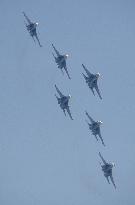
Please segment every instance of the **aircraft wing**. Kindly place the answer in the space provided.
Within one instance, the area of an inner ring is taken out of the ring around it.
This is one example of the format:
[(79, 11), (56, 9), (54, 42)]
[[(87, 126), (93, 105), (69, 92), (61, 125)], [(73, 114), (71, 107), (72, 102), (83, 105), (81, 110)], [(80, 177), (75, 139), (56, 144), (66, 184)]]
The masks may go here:
[(63, 110), (65, 117), (66, 115), (66, 113), (64, 109)]
[(93, 88), (89, 87), (91, 90), (94, 96), (95, 96), (95, 92), (94, 92)]
[(60, 56), (60, 54), (53, 44), (52, 45), (52, 46), (58, 57)]
[(71, 79), (71, 78), (68, 72), (66, 65), (65, 64), (64, 68), (69, 79)]
[(57, 91), (61, 98), (62, 97), (64, 96), (61, 92), (55, 84), (55, 87)]
[(37, 33), (35, 33), (35, 37), (37, 40), (40, 47), (42, 47), (42, 46), (39, 40)]
[(85, 64), (82, 64), (82, 66), (89, 77), (92, 75), (90, 71), (83, 65)]
[(105, 146), (103, 139), (101, 135), (101, 132), (99, 130), (99, 134), (98, 134), (100, 139), (101, 139), (103, 145)]
[(96, 85), (95, 88), (100, 98), (101, 100), (102, 98), (102, 97), (99, 90), (98, 85)]
[(56, 58), (53, 52), (52, 53), (52, 54), (56, 62)]
[(86, 77), (82, 72), (82, 74), (85, 80), (87, 79), (87, 75)]
[(89, 127), (90, 123), (86, 120), (85, 120)]
[(25, 13), (26, 12), (22, 12), (28, 23), (31, 24), (32, 23), (30, 19), (29, 19)]
[(73, 119), (68, 105), (66, 109), (71, 119), (72, 121)]
[(102, 156), (100, 152), (99, 151), (99, 155), (105, 165), (107, 164), (107, 163)]
[(111, 173), (110, 178), (116, 190), (116, 186), (112, 175)]
[(90, 116), (87, 112), (86, 110), (85, 113), (90, 120), (92, 124), (93, 123), (95, 122)]
[(30, 34), (34, 42), (36, 43), (35, 39), (33, 38), (35, 37)]
[(107, 176), (106, 178), (108, 183), (110, 184), (110, 182)]

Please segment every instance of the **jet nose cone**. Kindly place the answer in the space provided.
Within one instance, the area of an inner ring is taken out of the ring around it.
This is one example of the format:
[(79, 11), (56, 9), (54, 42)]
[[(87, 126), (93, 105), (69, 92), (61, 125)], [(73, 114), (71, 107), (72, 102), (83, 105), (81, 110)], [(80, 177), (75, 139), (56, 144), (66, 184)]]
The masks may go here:
[(103, 122), (102, 121), (98, 121), (98, 124), (103, 124)]
[(96, 77), (99, 78), (101, 76), (100, 73), (96, 73)]
[(65, 54), (64, 57), (66, 59), (70, 56), (67, 54)]

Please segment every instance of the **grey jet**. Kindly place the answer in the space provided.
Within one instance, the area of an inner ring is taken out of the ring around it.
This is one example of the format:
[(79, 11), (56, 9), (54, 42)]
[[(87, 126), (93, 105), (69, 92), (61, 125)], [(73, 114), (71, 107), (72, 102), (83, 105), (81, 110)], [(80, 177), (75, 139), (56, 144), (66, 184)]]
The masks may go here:
[(100, 99), (102, 99), (102, 97), (99, 90), (97, 82), (98, 78), (99, 80), (100, 74), (99, 73), (93, 74), (83, 65), (85, 64), (82, 64), (82, 66), (84, 69), (87, 75), (86, 77), (86, 75), (82, 73), (83, 76), (85, 80), (88, 85), (88, 86), (91, 90), (94, 96), (95, 96), (94, 87), (95, 89), (96, 90), (98, 94)]
[(71, 97), (71, 95), (66, 96), (61, 93), (61, 92), (55, 84), (56, 91), (58, 92), (58, 93), (60, 97), (58, 97), (55, 93), (55, 95), (57, 99), (58, 103), (63, 111), (66, 117), (66, 112), (64, 111), (68, 111), (67, 112), (72, 120), (73, 120), (69, 107), (68, 102), (69, 104), (69, 100)]
[(89, 127), (89, 128), (94, 136), (95, 136), (95, 137), (98, 142), (98, 137), (97, 137), (98, 135), (103, 145), (105, 146), (103, 139), (101, 135), (100, 126), (102, 123), (101, 121), (94, 121), (90, 116), (88, 113), (88, 112), (85, 111), (85, 113), (89, 119), (91, 123), (90, 123), (87, 121), (86, 121)]
[(31, 37), (33, 38), (34, 42), (35, 42), (34, 36), (36, 38), (40, 47), (42, 47), (42, 46), (39, 40), (36, 29), (38, 25), (38, 23), (37, 22), (33, 23), (27, 16), (25, 13), (26, 12), (22, 12), (24, 16), (27, 21), (27, 24), (25, 21), (25, 25)]
[(54, 53), (52, 53), (56, 63), (59, 69), (61, 69), (62, 72), (63, 74), (63, 70), (62, 70), (63, 68), (64, 69), (69, 79), (71, 79), (70, 75), (69, 75), (66, 63), (66, 61), (69, 55), (68, 54), (62, 55), (60, 54), (58, 50), (57, 50), (53, 44), (52, 45), (52, 46), (57, 56), (54, 55)]
[(109, 176), (110, 178), (110, 179), (115, 189), (116, 189), (116, 187), (112, 174), (112, 168), (116, 165), (113, 163), (107, 163), (102, 156), (100, 152), (99, 151), (99, 155), (103, 163), (103, 166), (101, 163), (102, 172), (103, 170), (104, 175), (110, 185)]

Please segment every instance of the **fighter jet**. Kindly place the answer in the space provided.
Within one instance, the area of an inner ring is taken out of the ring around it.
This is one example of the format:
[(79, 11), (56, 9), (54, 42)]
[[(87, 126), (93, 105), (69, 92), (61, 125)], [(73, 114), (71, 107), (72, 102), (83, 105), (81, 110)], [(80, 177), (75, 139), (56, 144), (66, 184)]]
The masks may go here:
[(34, 36), (36, 38), (40, 47), (42, 47), (42, 45), (40, 43), (37, 33), (36, 29), (38, 25), (37, 21), (36, 23), (31, 22), (31, 21), (27, 16), (25, 13), (26, 12), (22, 12), (24, 16), (27, 21), (27, 24), (25, 21), (25, 25), (29, 33), (33, 39), (35, 43), (35, 41)]
[(60, 97), (59, 97), (56, 95), (55, 95), (57, 99), (58, 103), (63, 111), (66, 117), (66, 113), (65, 110), (66, 110), (72, 120), (73, 120), (69, 107), (68, 102), (69, 104), (69, 100), (71, 97), (71, 95), (65, 96), (63, 95), (56, 85), (55, 86), (56, 90), (58, 93)]
[(109, 184), (110, 184), (109, 178), (110, 176), (110, 179), (116, 190), (116, 184), (115, 186), (114, 180), (112, 174), (112, 168), (116, 165), (113, 163), (107, 163), (102, 156), (100, 152), (99, 151), (99, 155), (103, 163), (103, 165), (101, 165), (102, 170), (104, 174), (104, 175), (106, 178)]
[(61, 69), (61, 70), (64, 75), (63, 70), (64, 69), (69, 79), (71, 79), (71, 78), (68, 72), (66, 64), (66, 61), (69, 55), (68, 54), (62, 55), (57, 51), (53, 44), (52, 45), (52, 46), (57, 56), (54, 55), (54, 53), (52, 53), (56, 63), (59, 69)]
[(105, 146), (103, 139), (101, 135), (100, 129), (100, 125), (103, 123), (100, 121), (94, 121), (86, 111), (85, 112), (85, 113), (91, 122), (90, 124), (88, 121), (86, 121), (89, 127), (89, 128), (94, 136), (95, 136), (95, 137), (98, 142), (98, 137), (97, 137), (98, 135), (103, 145)]
[(87, 75), (86, 77), (86, 75), (82, 73), (83, 76), (85, 80), (92, 92), (95, 97), (94, 87), (95, 89), (96, 90), (98, 94), (100, 99), (102, 99), (99, 89), (97, 83), (97, 81), (100, 76), (100, 74), (99, 73), (93, 74), (82, 64), (83, 67)]

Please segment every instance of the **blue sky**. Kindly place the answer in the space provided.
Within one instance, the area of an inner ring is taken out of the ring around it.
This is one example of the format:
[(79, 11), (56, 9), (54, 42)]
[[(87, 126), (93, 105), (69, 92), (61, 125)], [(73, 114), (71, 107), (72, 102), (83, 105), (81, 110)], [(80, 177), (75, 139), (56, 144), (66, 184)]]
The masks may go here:
[[(115, 1), (95, 0), (63, 1), (59, 0), (53, 1), (32, 1), (0, 0), (1, 31), (0, 40), (0, 54), (1, 58), (0, 63), (0, 160), (1, 164), (0, 175), (0, 205), (41, 205), (45, 204), (52, 205), (72, 204), (76, 205), (89, 204), (97, 205), (106, 204), (112, 205), (127, 204), (134, 205), (135, 201), (134, 191), (135, 183), (134, 179), (135, 167), (135, 150), (134, 146), (135, 142), (134, 118), (135, 114), (135, 99), (134, 95), (135, 85), (134, 79), (135, 71), (135, 63), (134, 59), (135, 47), (135, 15), (134, 11), (135, 5), (134, 1)], [(102, 75), (98, 82), (103, 98), (102, 102), (97, 96), (94, 97), (85, 83), (81, 74), (83, 70), (81, 66), (82, 62), (94, 73), (98, 72)], [(101, 120), (103, 123), (101, 130), (106, 145), (105, 149), (101, 143), (96, 142), (95, 138), (91, 135), (85, 122), (85, 109), (96, 120)], [(112, 185), (108, 185), (104, 177), (99, 165), (100, 160), (98, 156), (99, 150), (107, 160), (115, 162), (116, 166), (113, 171), (114, 178), (118, 189), (115, 191)], [(68, 80), (66, 75), (62, 76), (61, 72), (57, 68), (52, 56), (52, 42), (60, 52), (70, 54), (67, 63), (72, 80)], [(55, 85), (56, 83), (63, 93), (72, 95), (70, 106), (74, 121), (71, 121), (69, 117), (65, 117), (59, 107), (55, 98)], [(39, 22), (38, 32), (43, 48), (34, 43), (24, 27), (24, 19), (21, 11), (25, 11), (31, 20)]]

